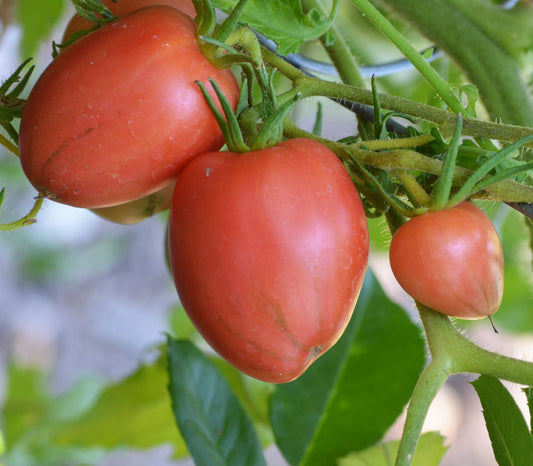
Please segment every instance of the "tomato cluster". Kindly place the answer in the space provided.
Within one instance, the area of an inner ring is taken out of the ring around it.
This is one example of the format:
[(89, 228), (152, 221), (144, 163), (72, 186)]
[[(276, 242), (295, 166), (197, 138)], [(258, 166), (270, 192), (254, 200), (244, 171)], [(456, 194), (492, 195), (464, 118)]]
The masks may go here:
[[(352, 314), (362, 286), (368, 260), (369, 242), (365, 212), (357, 191), (345, 167), (328, 147), (311, 139), (289, 139), (274, 146), (241, 154), (220, 150), (224, 143), (223, 135), (198, 86), (200, 80), (211, 93), (210, 77), (235, 109), (240, 89), (233, 72), (216, 68), (202, 54), (195, 34), (194, 9), (188, 0), (141, 0), (106, 2), (121, 17), (66, 46), (39, 78), (28, 98), (21, 121), (19, 145), (22, 169), (42, 196), (73, 206), (89, 208), (104, 218), (124, 224), (135, 223), (163, 210), (170, 209), (167, 237), (169, 262), (179, 297), (190, 319), (213, 349), (246, 374), (270, 382), (288, 382), (301, 375), (312, 362), (331, 347), (342, 334)], [(399, 282), (415, 299), (445, 314), (476, 319), (496, 311), (501, 301), (503, 265), (501, 246), (491, 223), (477, 207), (467, 201), (453, 209), (429, 213), (410, 220), (395, 233), (390, 250), (391, 266)], [(92, 25), (76, 14), (67, 27), (64, 39)]]
[[(299, 376), (311, 363), (337, 341), (349, 321), (362, 285), (368, 258), (368, 231), (363, 205), (347, 171), (332, 151), (314, 140), (292, 139), (259, 151), (240, 154), (219, 151), (225, 140), (196, 82), (213, 79), (234, 109), (240, 90), (232, 72), (217, 69), (202, 55), (196, 37), (190, 1), (166, 1), (164, 6), (148, 0), (126, 2), (103, 2), (121, 17), (67, 45), (38, 79), (27, 100), (20, 127), (20, 158), (25, 175), (43, 196), (72, 206), (89, 208), (104, 218), (121, 223), (134, 223), (170, 206), (168, 237), (171, 268), (178, 293), (188, 315), (213, 348), (246, 374), (272, 382), (287, 382)], [(76, 14), (67, 27), (64, 39), (92, 25)]]

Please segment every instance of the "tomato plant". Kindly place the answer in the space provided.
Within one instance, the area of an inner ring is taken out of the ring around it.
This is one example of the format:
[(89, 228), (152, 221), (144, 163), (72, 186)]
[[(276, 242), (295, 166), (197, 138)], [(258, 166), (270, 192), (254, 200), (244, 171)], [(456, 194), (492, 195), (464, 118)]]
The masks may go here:
[(199, 155), (182, 172), (173, 196), (169, 224), (169, 242), (173, 276), (184, 308), (201, 333), (217, 352), (245, 373), (269, 382), (285, 382), (295, 379), (318, 357), (336, 342), (348, 323), (361, 288), (368, 257), (368, 234), (365, 214), (356, 190), (345, 169), (333, 153), (320, 143), (305, 139), (292, 139), (273, 147), (243, 154), (221, 152)]
[(238, 94), (238, 86), (232, 72), (217, 70), (200, 52), (192, 20), (177, 10), (164, 6), (154, 6), (133, 13), (101, 28), (68, 47), (48, 67), (35, 84), (24, 109), (20, 127), (20, 154), (22, 166), (28, 178), (44, 196), (69, 205), (92, 208), (105, 207), (132, 201), (162, 189), (174, 180), (187, 161), (197, 154), (222, 147), (223, 138), (194, 81), (215, 77), (235, 106)]
[(392, 269), (396, 278), (405, 291), (417, 300), (429, 307), (448, 315), (468, 319), (479, 319), (495, 313), (501, 304), (503, 293), (503, 270), (504, 264), (502, 247), (496, 231), (490, 220), (481, 209), (470, 202), (464, 202), (452, 208), (424, 214), (413, 218), (399, 228), (394, 235), (390, 247), (390, 260)]
[[(533, 464), (532, 428), (516, 402), (523, 398), (533, 407), (533, 368), (527, 344), (533, 332), (531, 274), (533, 224), (533, 99), (528, 75), (533, 67), (533, 3), (519, 0), (432, 1), (402, 0), (207, 0), (181, 1), (71, 0), (75, 8), (60, 10), (65, 0), (36, 1), (0, 2), (2, 60), (13, 56), (11, 31), (21, 26), (20, 49), (26, 61), (4, 64), (16, 70), (0, 84), (0, 143), (11, 155), (0, 154), (0, 231), (17, 230), (0, 238), (3, 356), (6, 388), (1, 407), (0, 462), (9, 466), (82, 464), (103, 465), (112, 449), (133, 449), (141, 464), (161, 464), (163, 452), (150, 449), (165, 444), (173, 458), (191, 457), (196, 465), (389, 465)], [(132, 224), (170, 206), (169, 212), (134, 227), (110, 226), (79, 209), (56, 205), (53, 201), (87, 208), (116, 223)], [(124, 360), (143, 359), (140, 367), (125, 375)], [(56, 31), (70, 37), (59, 46), (49, 43)], [(95, 377), (80, 378), (80, 361)], [(18, 210), (29, 200), (34, 206), (19, 215)], [(115, 461), (129, 463), (117, 450)], [(423, 432), (430, 424), (441, 432)]]

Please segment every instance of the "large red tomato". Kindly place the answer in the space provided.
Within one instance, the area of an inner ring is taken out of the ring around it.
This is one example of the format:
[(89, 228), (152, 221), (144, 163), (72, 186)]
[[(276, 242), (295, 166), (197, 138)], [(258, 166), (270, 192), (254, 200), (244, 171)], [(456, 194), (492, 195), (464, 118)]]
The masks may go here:
[(172, 270), (179, 297), (190, 318), (209, 344), (223, 357), (246, 374), (268, 382), (287, 382), (296, 378), (319, 356), (332, 346), (343, 332), (351, 316), (363, 282), (368, 256), (368, 233), (365, 213), (357, 192), (343, 165), (329, 149), (316, 141), (305, 139), (292, 139), (271, 148), (243, 154), (221, 152), (204, 154), (193, 159), (183, 171), (176, 185), (171, 205), (169, 224), (169, 241)]
[(169, 6), (153, 6), (138, 10), (91, 33), (66, 48), (48, 67), (37, 81), (27, 100), (20, 125), (20, 153), (22, 166), (27, 177), (42, 194), (59, 202), (80, 207), (97, 208), (128, 202), (160, 190), (172, 183), (185, 164), (196, 155), (220, 148), (224, 143), (222, 134), (195, 81), (200, 80), (210, 87), (207, 78), (214, 78), (232, 105), (236, 105), (239, 90), (237, 81), (230, 71), (216, 69), (201, 53), (195, 35), (195, 24), (191, 18)]
[[(147, 6), (158, 5), (166, 5), (177, 9), (193, 18), (197, 15), (191, 0), (101, 0), (103, 5), (110, 9), (116, 15), (121, 16)], [(62, 42), (64, 42), (74, 33), (83, 30), (90, 30), (95, 24), (76, 13), (68, 23), (64, 33)]]
[(466, 319), (479, 319), (495, 313), (501, 304), (503, 292), (503, 271), (504, 267), (502, 247), (497, 233), (490, 220), (482, 210), (471, 202), (463, 202), (453, 208), (435, 212), (430, 212), (413, 218), (400, 227), (393, 236), (390, 248), (390, 262), (395, 277), (406, 292), (421, 303), (445, 314)]

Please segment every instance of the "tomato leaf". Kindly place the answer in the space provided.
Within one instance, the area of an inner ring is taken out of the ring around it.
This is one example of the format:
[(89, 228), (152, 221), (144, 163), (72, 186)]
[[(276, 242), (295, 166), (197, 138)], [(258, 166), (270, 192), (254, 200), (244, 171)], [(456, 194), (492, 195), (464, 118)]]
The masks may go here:
[[(340, 459), (337, 464), (339, 466), (390, 466), (392, 460), (396, 457), (399, 446), (399, 440), (389, 442), (373, 446), (357, 453), (353, 453), (344, 458)], [(444, 437), (436, 432), (429, 432), (422, 435), (419, 439), (414, 458), (411, 466), (439, 466), (440, 463), (448, 448), (444, 444)]]
[(425, 360), (424, 347), (418, 327), (414, 325), (402, 309), (388, 300), (373, 275), (369, 271), (353, 317), (343, 336), (335, 346), (319, 359), (296, 381), (283, 385), (279, 385), (271, 399), (270, 417), (279, 448), (290, 464), (318, 465), (334, 463), (336, 459), (351, 452), (361, 450), (376, 443), (399, 415), (410, 397)]
[(199, 349), (188, 341), (169, 338), (168, 345), (168, 352), (170, 383), (170, 390), (175, 418), (195, 463), (199, 466), (211, 466), (231, 464), (233, 466), (266, 465), (258, 439), (251, 421), (228, 384), (219, 371)]
[(1, 458), (11, 466), (45, 465), (54, 466), (69, 464), (80, 464), (93, 465), (100, 464), (105, 453), (103, 449), (82, 447), (78, 445), (59, 445), (52, 440), (54, 432), (67, 420), (80, 415), (91, 406), (101, 387), (101, 382), (92, 378), (83, 378), (64, 394), (54, 398), (46, 388), (46, 375), (40, 371), (11, 364), (8, 373), (8, 391), (2, 414), (7, 454)]
[(164, 358), (159, 358), (155, 363), (141, 366), (132, 374), (117, 383), (106, 388), (90, 411), (76, 421), (63, 424), (56, 434), (55, 439), (58, 443), (68, 445), (97, 446), (110, 448), (119, 447), (148, 448), (165, 443), (171, 444), (174, 448), (174, 456), (183, 457), (187, 452), (184, 442), (176, 428), (170, 408), (170, 397), (167, 389), (168, 375)]
[(522, 414), (515, 401), (503, 384), (497, 378), (483, 375), (472, 383), (480, 399), (486, 424), (497, 462), (501, 466), (529, 465), (533, 463), (533, 442), (527, 425)]
[[(332, 15), (328, 18), (315, 9), (311, 9), (307, 14), (303, 14), (301, 0), (249, 0), (241, 16), (242, 21), (255, 30), (276, 43), (278, 47), (277, 51), (282, 55), (297, 52), (303, 42), (315, 39), (326, 33), (334, 19)], [(213, 5), (228, 14), (237, 4), (237, 0), (212, 0)]]
[(41, 0), (20, 0), (18, 3), (18, 18), (23, 30), (22, 38), (20, 43), (21, 53), (23, 57), (29, 57), (34, 55), (42, 41), (46, 39), (60, 19), (66, 4), (66, 0), (48, 0), (44, 2)]

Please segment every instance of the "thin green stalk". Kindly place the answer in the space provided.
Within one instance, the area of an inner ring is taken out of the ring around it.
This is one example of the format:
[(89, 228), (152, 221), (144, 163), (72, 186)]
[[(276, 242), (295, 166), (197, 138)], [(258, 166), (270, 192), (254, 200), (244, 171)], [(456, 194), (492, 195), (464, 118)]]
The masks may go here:
[[(373, 104), (373, 96), (371, 91), (343, 84), (307, 77), (302, 74), (297, 75), (293, 74), (296, 79), (297, 86), (287, 94), (287, 98), (297, 92), (301, 94), (301, 98), (321, 96), (361, 103), (371, 105)], [(379, 98), (382, 108), (406, 114), (416, 118), (436, 123), (443, 135), (453, 134), (457, 125), (458, 116), (450, 112), (411, 100), (380, 93)], [(504, 124), (478, 120), (473, 118), (463, 118), (463, 135), (515, 142), (522, 137), (533, 134), (533, 127), (528, 127)], [(533, 147), (533, 143), (529, 142), (526, 146)]]
[(18, 147), (1, 134), (0, 135), (0, 144), (4, 146), (5, 148), (18, 157), (19, 157), (19, 154)]
[(461, 114), (459, 114), (457, 127), (449, 146), (447, 154), (442, 166), (442, 170), (436, 188), (434, 197), (435, 201), (433, 206), (434, 210), (440, 210), (446, 205), (449, 199), (453, 182), (453, 175), (456, 164), (457, 155), (461, 139), (463, 122)]
[(395, 464), (397, 466), (408, 466), (412, 464), (416, 448), (428, 410), (435, 397), (450, 375), (449, 362), (446, 358), (432, 359), (422, 373), (418, 380), (413, 392), (407, 412), (406, 418)]
[[(284, 134), (288, 137), (302, 137), (314, 139), (322, 143), (335, 152), (340, 159), (345, 161), (350, 159), (346, 155), (348, 150), (358, 161), (366, 165), (370, 165), (387, 171), (396, 170), (406, 170), (410, 171), (419, 170), (430, 174), (439, 175), (442, 170), (442, 162), (436, 159), (424, 155), (412, 150), (391, 150), (384, 152), (377, 152), (360, 148), (360, 143), (352, 144), (345, 144), (318, 137), (298, 127), (291, 120), (286, 119), (284, 123)], [(522, 202), (533, 203), (533, 187), (517, 183), (511, 180), (507, 179), (486, 187), (482, 194), (477, 194), (476, 198), (509, 202)], [(453, 185), (463, 185), (473, 172), (465, 168), (455, 166)], [(374, 144), (370, 141), (363, 144)]]
[(44, 198), (37, 198), (32, 208), (28, 214), (20, 219), (16, 221), (9, 223), (4, 224), (0, 224), (0, 231), (10, 231), (30, 225), (36, 222), (36, 216), (40, 210), (44, 200)]
[[(366, 83), (357, 65), (357, 61), (345, 40), (334, 22), (327, 33), (335, 39), (330, 44), (326, 44), (324, 35), (321, 40), (328, 55), (339, 74), (341, 81), (347, 84), (359, 87), (366, 87)], [(317, 0), (304, 0), (304, 5), (307, 10), (316, 9), (324, 13), (321, 3)]]
[(390, 39), (403, 54), (410, 60), (413, 65), (429, 83), (441, 97), (451, 110), (464, 115), (471, 116), (468, 111), (461, 103), (455, 95), (449, 85), (426, 61), (417, 50), (412, 47), (410, 43), (368, 0), (351, 0), (369, 20), (374, 23), (377, 28)]

